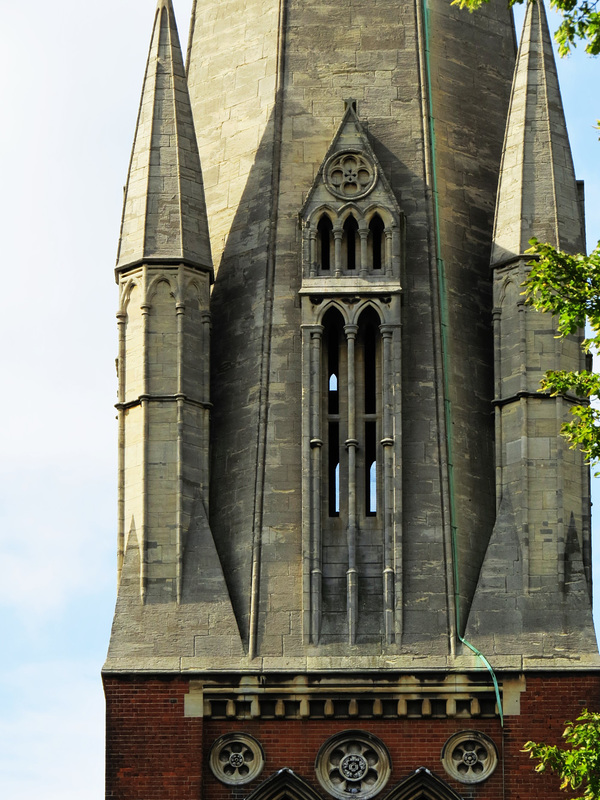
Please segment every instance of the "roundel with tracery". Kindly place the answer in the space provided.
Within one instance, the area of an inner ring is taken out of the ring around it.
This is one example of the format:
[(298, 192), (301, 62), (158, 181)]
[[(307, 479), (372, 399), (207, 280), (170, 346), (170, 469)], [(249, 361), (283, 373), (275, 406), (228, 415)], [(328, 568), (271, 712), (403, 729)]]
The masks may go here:
[(469, 784), (478, 783), (487, 779), (494, 771), (498, 763), (498, 753), (494, 743), (488, 736), (478, 731), (469, 730), (458, 732), (449, 738), (444, 745), (441, 756), (442, 764), (449, 775), (462, 783)]
[(327, 160), (324, 170), (324, 181), (329, 191), (338, 198), (348, 200), (362, 199), (374, 189), (377, 179), (377, 169), (371, 158), (359, 150), (348, 150), (341, 153), (335, 153)]
[(390, 757), (386, 747), (378, 738), (364, 731), (343, 731), (327, 740), (320, 749), (315, 762), (316, 775), (321, 785), (329, 794), (341, 799), (346, 798), (350, 795), (355, 795), (365, 800), (378, 794), (388, 781), (391, 771)]
[(212, 771), (220, 782), (230, 785), (240, 785), (248, 783), (260, 774), (264, 766), (265, 759), (263, 750), (259, 742), (249, 734), (241, 733), (229, 733), (218, 738), (212, 745), (209, 757), (209, 764)]

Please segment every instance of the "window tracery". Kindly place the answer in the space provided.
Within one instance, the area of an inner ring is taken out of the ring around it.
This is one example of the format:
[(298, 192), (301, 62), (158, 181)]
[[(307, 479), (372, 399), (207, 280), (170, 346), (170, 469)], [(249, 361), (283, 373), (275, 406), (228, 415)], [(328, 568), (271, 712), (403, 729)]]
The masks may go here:
[(388, 644), (394, 643), (400, 617), (395, 616), (397, 548), (401, 509), (393, 490), (400, 468), (399, 422), (401, 401), (400, 372), (400, 280), (403, 216), (357, 117), (355, 104), (347, 103), (345, 116), (300, 213), (303, 235), (302, 265), (303, 403), (305, 498), (303, 520), (306, 549), (305, 635), (314, 643), (344, 639), (351, 644), (379, 637)]

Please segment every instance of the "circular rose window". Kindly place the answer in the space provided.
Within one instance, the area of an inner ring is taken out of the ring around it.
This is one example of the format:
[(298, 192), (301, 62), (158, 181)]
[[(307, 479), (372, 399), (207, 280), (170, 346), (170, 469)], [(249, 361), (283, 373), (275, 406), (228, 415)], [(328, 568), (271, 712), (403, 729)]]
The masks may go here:
[(441, 759), (446, 772), (452, 777), (465, 784), (477, 783), (486, 780), (494, 771), (498, 762), (498, 756), (496, 748), (492, 740), (482, 733), (475, 731), (462, 731), (449, 738), (442, 749)]
[(239, 785), (248, 783), (260, 774), (264, 765), (264, 753), (258, 741), (248, 734), (240, 733), (232, 733), (219, 737), (212, 746), (209, 757), (209, 764), (213, 773), (221, 782), (231, 785)]
[(377, 173), (375, 165), (368, 156), (358, 150), (354, 150), (332, 155), (325, 164), (324, 175), (325, 184), (330, 192), (338, 198), (350, 200), (363, 198), (374, 188), (377, 178)]
[(320, 748), (315, 764), (316, 775), (320, 783), (327, 792), (338, 798), (346, 798), (350, 795), (356, 795), (362, 798), (370, 798), (376, 795), (386, 784), (390, 774), (391, 767), (389, 754), (384, 744), (374, 736), (364, 731), (345, 731), (332, 737)]

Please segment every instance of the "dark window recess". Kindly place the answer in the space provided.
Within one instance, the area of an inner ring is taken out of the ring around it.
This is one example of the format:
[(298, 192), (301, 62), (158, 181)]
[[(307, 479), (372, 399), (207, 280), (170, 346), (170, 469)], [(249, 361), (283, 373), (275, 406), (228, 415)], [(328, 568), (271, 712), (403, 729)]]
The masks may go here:
[(328, 453), (329, 453), (328, 476), (328, 482), (329, 496), (328, 500), (329, 512), (330, 517), (339, 516), (340, 506), (339, 471), (339, 422), (329, 422)]
[(332, 228), (331, 220), (326, 216), (322, 216), (319, 221), (317, 228), (319, 249), (320, 251), (320, 269), (326, 271), (330, 270), (330, 260)]
[(383, 260), (384, 223), (379, 215), (375, 214), (370, 223), (369, 227), (372, 243), (372, 251), (373, 261), (372, 265), (373, 269), (381, 269)]
[(328, 414), (339, 414), (339, 383), (338, 379), (339, 371), (339, 352), (337, 336), (337, 329), (330, 329), (328, 339), (328, 351), (327, 355), (328, 361)]
[(377, 511), (376, 449), (376, 421), (365, 421), (365, 507), (367, 516), (375, 516)]
[(358, 224), (355, 218), (351, 214), (346, 220), (344, 224), (344, 235), (346, 240), (347, 252), (347, 270), (356, 270), (356, 248), (358, 228)]
[(374, 326), (370, 323), (365, 330), (364, 347), (364, 410), (366, 414), (376, 414), (376, 336)]

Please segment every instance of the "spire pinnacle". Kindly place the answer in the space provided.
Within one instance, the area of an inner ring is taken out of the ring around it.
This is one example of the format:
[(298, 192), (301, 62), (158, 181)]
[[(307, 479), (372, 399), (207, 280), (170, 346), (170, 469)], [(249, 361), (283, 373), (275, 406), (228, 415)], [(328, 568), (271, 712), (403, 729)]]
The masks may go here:
[(144, 260), (164, 261), (169, 260), (185, 261), (200, 268), (212, 270), (207, 218), (200, 162), (182, 54), (171, 0), (158, 0), (126, 188), (117, 263), (118, 270)]
[(495, 266), (522, 255), (529, 247), (528, 240), (533, 236), (569, 252), (583, 250), (583, 229), (576, 182), (550, 35), (542, 0), (528, 4), (515, 71), (500, 173), (491, 263)]

